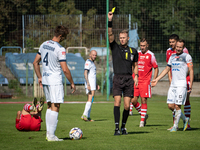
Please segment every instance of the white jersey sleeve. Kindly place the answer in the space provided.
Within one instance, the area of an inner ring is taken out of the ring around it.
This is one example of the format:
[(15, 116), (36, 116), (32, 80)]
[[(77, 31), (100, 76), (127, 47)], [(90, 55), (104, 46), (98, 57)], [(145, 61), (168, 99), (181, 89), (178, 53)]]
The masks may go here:
[(86, 70), (90, 70), (91, 65), (91, 61), (87, 60), (86, 60), (84, 69)]
[(192, 63), (192, 59), (191, 55), (188, 54), (186, 57), (186, 63), (188, 64)]
[(58, 56), (59, 62), (64, 61), (66, 61), (66, 55), (65, 48), (63, 47), (59, 49), (58, 50), (58, 54), (57, 52)]

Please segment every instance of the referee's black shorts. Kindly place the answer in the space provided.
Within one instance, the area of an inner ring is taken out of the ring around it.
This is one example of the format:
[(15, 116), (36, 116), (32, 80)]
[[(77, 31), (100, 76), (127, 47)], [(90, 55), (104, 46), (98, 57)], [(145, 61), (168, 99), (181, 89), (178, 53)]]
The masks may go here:
[(133, 75), (116, 75), (115, 73), (113, 80), (113, 97), (116, 96), (122, 96), (122, 92), (123, 93), (123, 97), (131, 97), (132, 99), (133, 95), (133, 91), (134, 83), (132, 76)]

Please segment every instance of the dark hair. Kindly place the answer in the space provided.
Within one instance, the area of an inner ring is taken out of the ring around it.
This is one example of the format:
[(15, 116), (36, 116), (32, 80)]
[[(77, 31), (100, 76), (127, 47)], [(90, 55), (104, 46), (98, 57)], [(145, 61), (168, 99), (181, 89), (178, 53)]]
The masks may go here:
[(129, 35), (128, 32), (129, 34), (128, 30), (123, 30), (118, 34), (125, 33), (128, 35)]
[(146, 41), (148, 43), (147, 39), (143, 38), (139, 41), (141, 42), (145, 42)]
[(56, 27), (54, 31), (54, 36), (59, 37), (57, 36), (61, 35), (61, 37), (66, 37), (67, 35), (68, 33), (69, 35), (69, 31), (67, 27), (60, 25)]
[(182, 43), (184, 44), (183, 46), (184, 48), (185, 42), (183, 39), (182, 39), (178, 39), (177, 42)]
[(177, 34), (173, 34), (169, 36), (169, 39), (173, 39), (177, 41), (178, 39), (179, 41), (179, 36)]

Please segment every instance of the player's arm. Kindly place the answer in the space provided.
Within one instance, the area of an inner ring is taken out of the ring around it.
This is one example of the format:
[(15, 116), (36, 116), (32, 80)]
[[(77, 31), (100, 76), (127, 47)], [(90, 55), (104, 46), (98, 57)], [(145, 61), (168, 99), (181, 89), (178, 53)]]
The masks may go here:
[(158, 67), (156, 68), (154, 68), (154, 75), (153, 79), (157, 79), (156, 78), (158, 75), (159, 70)]
[(194, 75), (193, 66), (192, 62), (188, 64), (188, 68), (190, 77), (190, 81), (189, 90), (186, 92), (191, 92), (193, 84)]
[(112, 22), (113, 14), (114, 13), (110, 12), (108, 14), (108, 31), (109, 43), (112, 43), (114, 40), (114, 36), (112, 32)]
[(42, 83), (42, 76), (40, 72), (40, 68), (39, 63), (41, 60), (41, 55), (37, 54), (33, 63), (34, 68), (36, 75), (37, 75), (39, 84), (41, 88), (43, 88)]
[(170, 66), (166, 66), (166, 67), (157, 78), (151, 81), (151, 85), (154, 86), (156, 86), (157, 82), (165, 76), (170, 70)]
[(84, 73), (85, 80), (87, 84), (87, 88), (89, 91), (90, 89), (91, 91), (89, 82), (88, 78), (88, 74), (89, 70), (85, 69), (84, 72)]
[(133, 62), (132, 65), (133, 68), (132, 68), (134, 75), (135, 73), (134, 81), (136, 88), (138, 85), (138, 62)]
[(154, 69), (154, 74), (153, 79), (157, 79), (156, 78), (158, 75), (159, 70), (158, 67), (156, 59), (154, 53), (151, 58), (151, 63)]
[(171, 84), (172, 79), (171, 70), (170, 72), (169, 70), (168, 75), (169, 84)]
[(69, 69), (66, 63), (66, 61), (61, 61), (60, 64), (62, 69), (64, 73), (64, 74), (70, 83), (71, 85), (71, 89), (73, 89), (72, 93), (74, 93), (76, 89), (76, 88), (73, 81), (70, 70)]

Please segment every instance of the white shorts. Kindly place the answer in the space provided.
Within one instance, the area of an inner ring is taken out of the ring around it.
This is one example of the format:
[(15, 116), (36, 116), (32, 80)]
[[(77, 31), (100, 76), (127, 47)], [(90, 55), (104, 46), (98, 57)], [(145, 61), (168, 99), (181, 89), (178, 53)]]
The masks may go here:
[[(96, 89), (96, 78), (90, 78), (89, 81), (90, 86), (91, 90), (91, 91), (95, 91)], [(90, 93), (89, 92), (89, 90), (87, 88), (87, 83), (85, 81), (85, 84), (86, 94)]]
[(169, 104), (184, 105), (186, 101), (187, 93), (187, 87), (170, 87), (168, 91), (167, 102)]
[(43, 85), (43, 89), (46, 99), (47, 102), (56, 103), (64, 103), (64, 97), (63, 84), (59, 84), (61, 85)]

